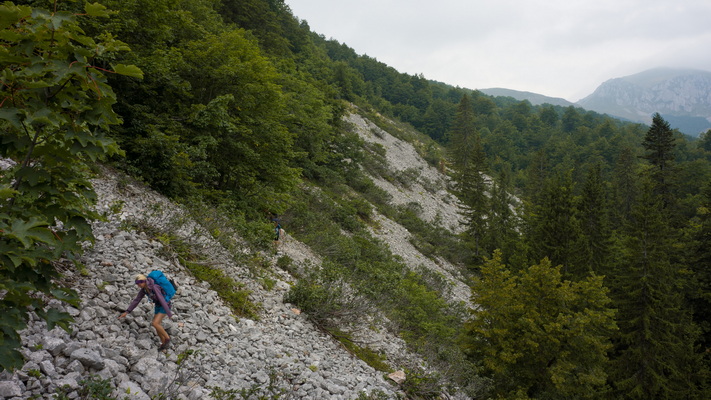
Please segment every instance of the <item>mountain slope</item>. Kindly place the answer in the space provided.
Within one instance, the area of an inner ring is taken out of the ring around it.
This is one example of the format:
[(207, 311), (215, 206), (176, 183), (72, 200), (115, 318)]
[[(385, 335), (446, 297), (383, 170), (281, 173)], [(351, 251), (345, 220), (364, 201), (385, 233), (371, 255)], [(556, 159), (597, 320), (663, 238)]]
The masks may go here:
[[(193, 219), (195, 215), (126, 177), (108, 170), (92, 182), (99, 195), (98, 208), (109, 220), (93, 224), (97, 243), (88, 249), (82, 260), (87, 270), (81, 274), (68, 268), (64, 280), (80, 293), (81, 303), (77, 308), (53, 302), (49, 305), (74, 316), (73, 332), (69, 334), (58, 328), (48, 332), (44, 323), (35, 318), (23, 335), (23, 353), (28, 361), (18, 373), (0, 375), (0, 393), (8, 398), (47, 397), (64, 385), (69, 396), (75, 396), (84, 385), (80, 382), (94, 374), (111, 386), (115, 396), (131, 391), (130, 399), (148, 399), (170, 391), (172, 398), (207, 399), (211, 391), (249, 391), (269, 397), (282, 393), (294, 398), (329, 399), (355, 399), (362, 395), (397, 398), (399, 386), (384, 379), (383, 374), (356, 357), (282, 298), (296, 278), (289, 272), (320, 263), (319, 256), (289, 234), (279, 250), (294, 263), (288, 271), (279, 266), (275, 257), (255, 254), (236, 237), (231, 250)], [(424, 217), (432, 223), (446, 222), (447, 229), (459, 231), (456, 200), (446, 190), (446, 177), (417, 156), (411, 144), (394, 137), (358, 115), (352, 114), (346, 117), (366, 140), (377, 141), (386, 149), (389, 169), (412, 168), (421, 171), (420, 177), (407, 187), (381, 182), (396, 203), (420, 202), (426, 210)], [(175, 317), (163, 323), (172, 337), (173, 348), (166, 355), (157, 351), (155, 336), (149, 324), (153, 309), (145, 301), (124, 320), (116, 319), (136, 294), (132, 276), (157, 268), (177, 279), (180, 290), (174, 301)], [(172, 251), (170, 243), (157, 240), (144, 232), (169, 232), (205, 256), (205, 263), (219, 269), (251, 292), (250, 299), (261, 306), (258, 319), (238, 318), (210, 284), (196, 278)], [(381, 240), (413, 270), (422, 266), (445, 276), (450, 289), (446, 295), (452, 302), (468, 302), (468, 289), (455, 267), (442, 260), (430, 260), (409, 244), (407, 229), (381, 215), (375, 215), (379, 223), (372, 228), (373, 235)], [(420, 356), (409, 352), (404, 341), (387, 328), (387, 322), (370, 318), (367, 326), (351, 327), (355, 339), (386, 356), (393, 368), (423, 364)], [(269, 271), (258, 272), (235, 253), (266, 258)], [(265, 273), (275, 284), (267, 290), (263, 283)], [(437, 189), (433, 193), (423, 189), (425, 181)], [(180, 364), (178, 357), (196, 351)]]
[(711, 127), (711, 72), (694, 70), (683, 70), (659, 68), (624, 77), (612, 79), (602, 83), (592, 94), (577, 102), (583, 108), (637, 122), (650, 123), (652, 114), (658, 112), (670, 121), (671, 125), (685, 133), (695, 136)]

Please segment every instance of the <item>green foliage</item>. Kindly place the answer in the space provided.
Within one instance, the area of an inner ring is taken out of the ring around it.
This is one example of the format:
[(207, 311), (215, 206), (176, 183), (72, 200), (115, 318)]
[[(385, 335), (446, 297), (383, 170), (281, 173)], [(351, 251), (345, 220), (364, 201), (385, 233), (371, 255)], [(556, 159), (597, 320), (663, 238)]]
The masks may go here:
[(319, 270), (312, 270), (302, 279), (292, 286), (283, 301), (299, 306), (317, 326), (327, 330), (334, 330), (340, 322), (347, 321), (351, 322), (356, 321), (363, 317), (372, 306), (370, 302), (355, 293), (341, 277), (336, 265), (329, 263), (324, 263)]
[(405, 339), (424, 347), (430, 341), (444, 344), (450, 343), (456, 335), (458, 326), (457, 316), (452, 313), (448, 304), (441, 298), (439, 292), (429, 289), (421, 277), (413, 272), (408, 272), (399, 283), (398, 288), (401, 292), (400, 296), (392, 301), (401, 327), (401, 334)]
[[(395, 324), (412, 347), (430, 355), (435, 363), (442, 353), (459, 351), (454, 341), (461, 326), (461, 314), (446, 302), (433, 286), (442, 287), (439, 283), (407, 270), (406, 266), (396, 260), (386, 247), (365, 233), (344, 234), (336, 222), (332, 210), (336, 203), (330, 195), (337, 196), (336, 191), (310, 189), (299, 193), (304, 204), (289, 214), (291, 233), (296, 235), (324, 258), (324, 264), (308, 272), (291, 289), (285, 300), (298, 305), (307, 316), (318, 324), (332, 329), (338, 327), (339, 317), (346, 314), (348, 322), (363, 315), (368, 310), (358, 311), (363, 306), (376, 306)], [(445, 362), (450, 370), (458, 370), (462, 364), (453, 362), (456, 357), (451, 357)]]
[(590, 258), (582, 233), (580, 221), (573, 196), (574, 188), (570, 173), (565, 176), (557, 176), (546, 181), (537, 202), (531, 205), (531, 210), (528, 214), (527, 234), (526, 239), (532, 252), (530, 259), (534, 260), (548, 257), (554, 264), (562, 264), (565, 277), (578, 279), (584, 277), (590, 272), (586, 261)]
[(232, 310), (237, 315), (256, 320), (259, 319), (259, 307), (252, 302), (249, 297), (252, 292), (243, 288), (244, 286), (228, 276), (221, 270), (215, 267), (185, 260), (181, 261), (197, 279), (210, 283), (211, 289), (215, 291)]
[(471, 252), (462, 242), (446, 229), (426, 222), (421, 219), (420, 214), (423, 208), (417, 203), (412, 203), (402, 205), (392, 208), (388, 208), (381, 205), (380, 211), (406, 228), (411, 236), (410, 241), (423, 255), (430, 257), (441, 256), (456, 265), (463, 265), (467, 261), (471, 259)]
[(71, 399), (86, 400), (119, 400), (128, 399), (128, 396), (121, 397), (111, 396), (114, 389), (111, 379), (103, 379), (96, 375), (90, 375), (89, 377), (83, 380), (79, 381), (79, 389), (76, 391), (79, 397), (69, 397), (69, 394), (75, 390), (67, 387), (60, 387), (53, 396), (54, 399), (59, 400), (67, 400)]
[(619, 309), (618, 323), (620, 330), (615, 342), (612, 382), (617, 396), (633, 399), (668, 397), (703, 398), (704, 383), (700, 383), (707, 372), (701, 367), (700, 360), (701, 355), (694, 352), (694, 344), (698, 337), (697, 327), (692, 323), (690, 310), (684, 306), (684, 301), (681, 291), (686, 284), (684, 267), (674, 262), (678, 255), (678, 247), (674, 245), (674, 238), (663, 203), (662, 196), (654, 193), (655, 182), (650, 180), (643, 181), (641, 193), (632, 210), (630, 223), (624, 229), (617, 246), (611, 286), (616, 305)]
[(609, 263), (611, 242), (611, 231), (609, 223), (609, 213), (608, 198), (602, 178), (601, 165), (597, 164), (590, 169), (583, 187), (583, 192), (578, 206), (581, 231), (589, 259), (580, 261), (587, 265), (587, 270), (599, 274), (604, 274)]
[(443, 388), (440, 377), (435, 374), (428, 373), (418, 368), (413, 370), (405, 369), (406, 379), (401, 386), (403, 390), (406, 394), (408, 399), (419, 400), (434, 400), (439, 399), (443, 392)]
[(486, 254), (492, 254), (497, 249), (501, 250), (504, 257), (509, 257), (516, 253), (519, 240), (519, 234), (522, 224), (520, 213), (514, 207), (518, 205), (512, 194), (512, 190), (510, 165), (504, 165), (493, 181), (490, 190), (490, 208), (487, 224), (488, 228), (484, 235), (482, 246)]
[(473, 302), (479, 306), (471, 310), (472, 318), (467, 324), (467, 335), (464, 341), (466, 352), (477, 362), (481, 362), (481, 373), (493, 379), (492, 396), (514, 396), (516, 392), (524, 393), (533, 398), (594, 398), (601, 396), (606, 385), (607, 352), (611, 347), (609, 337), (616, 327), (607, 291), (602, 284), (602, 277), (594, 276), (578, 282), (563, 280), (560, 266), (554, 268), (547, 258), (516, 275), (501, 262), (501, 254), (497, 252), (481, 269), (481, 278), (475, 281), (472, 288)]
[(361, 346), (354, 342), (351, 335), (338, 329), (333, 329), (328, 332), (335, 338), (354, 355), (378, 371), (387, 372), (391, 372), (392, 368), (387, 363), (387, 357), (380, 353), (376, 352), (365, 346)]
[(180, 390), (185, 387), (192, 384), (191, 382), (197, 377), (199, 369), (191, 368), (193, 369), (187, 368), (190, 361), (197, 361), (194, 365), (200, 365), (200, 361), (194, 359), (200, 352), (191, 349), (187, 349), (180, 353), (179, 353), (176, 361), (177, 367), (172, 378), (165, 379), (158, 394), (152, 396), (151, 400), (171, 400), (177, 397)]
[(649, 162), (652, 167), (650, 175), (655, 183), (654, 188), (654, 193), (661, 196), (665, 207), (671, 206), (674, 202), (672, 191), (672, 187), (674, 183), (674, 149), (676, 145), (676, 140), (668, 123), (657, 113), (653, 114), (652, 124), (647, 133), (642, 144), (646, 151), (643, 157)]
[[(110, 126), (120, 122), (112, 108), (116, 98), (104, 74), (122, 74), (139, 79), (143, 74), (136, 67), (114, 62), (116, 53), (128, 50), (127, 46), (110, 35), (101, 35), (95, 38), (84, 35), (74, 13), (19, 6), (6, 2), (0, 5), (0, 40), (3, 44), (0, 58), (3, 85), (0, 89), (0, 126), (3, 131), (0, 156), (15, 162), (0, 178), (0, 283), (0, 291), (4, 292), (0, 305), (2, 319), (0, 335), (0, 368), (11, 369), (20, 366), (23, 360), (15, 349), (19, 346), (18, 331), (25, 327), (28, 309), (34, 311), (47, 322), (49, 330), (58, 325), (67, 330), (70, 317), (53, 309), (45, 310), (41, 298), (30, 294), (38, 292), (76, 305), (78, 299), (75, 293), (58, 286), (55, 280), (60, 276), (51, 262), (61, 257), (73, 259), (81, 252), (81, 242), (93, 239), (88, 221), (99, 217), (90, 208), (96, 196), (88, 180), (88, 164), (109, 155), (121, 153), (115, 143), (106, 136)], [(85, 17), (104, 17), (109, 14), (102, 5), (86, 3)]]
[(355, 400), (389, 400), (390, 398), (387, 394), (378, 389), (377, 389), (375, 390), (374, 390), (369, 393), (364, 392), (360, 392), (358, 396)]
[[(687, 245), (688, 258), (690, 262), (689, 267), (693, 273), (690, 292), (688, 296), (692, 305), (693, 316), (702, 333), (701, 348), (711, 348), (711, 185), (707, 184), (703, 189), (703, 204), (697, 211), (697, 219), (690, 222), (687, 233), (691, 238)], [(711, 358), (707, 357), (706, 362), (711, 364)]]
[(243, 32), (235, 31), (230, 33), (207, 37), (186, 47), (180, 72), (197, 96), (187, 126), (192, 133), (181, 139), (190, 145), (191, 160), (198, 168), (191, 174), (194, 181), (230, 193), (240, 201), (246, 201), (262, 208), (277, 199), (294, 186), (298, 171), (288, 165), (292, 157), (293, 134), (289, 133), (281, 122), (283, 106), (282, 96), (276, 83), (276, 74), (268, 61), (259, 54), (259, 49), (244, 36)]
[(238, 389), (232, 389), (226, 390), (216, 386), (210, 387), (211, 391), (210, 396), (216, 400), (233, 400), (237, 399), (248, 400), (256, 399), (263, 400), (277, 400), (282, 398), (287, 394), (287, 390), (279, 385), (282, 379), (276, 371), (272, 370), (269, 373), (269, 382), (264, 385), (254, 383), (248, 388)]

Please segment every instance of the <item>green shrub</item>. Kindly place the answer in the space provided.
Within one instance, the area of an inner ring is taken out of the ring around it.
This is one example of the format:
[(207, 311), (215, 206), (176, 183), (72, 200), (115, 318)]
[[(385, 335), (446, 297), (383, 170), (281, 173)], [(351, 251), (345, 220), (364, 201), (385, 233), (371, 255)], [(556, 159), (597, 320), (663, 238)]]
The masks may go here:
[(293, 263), (293, 259), (287, 255), (283, 255), (277, 259), (276, 266), (284, 270), (291, 271)]
[[(111, 395), (114, 389), (110, 379), (102, 379), (98, 376), (92, 375), (86, 379), (79, 381), (80, 386), (77, 392), (79, 396), (72, 399), (85, 400), (116, 400), (120, 399)], [(57, 400), (66, 400), (70, 399), (69, 394), (72, 390), (65, 385), (65, 387), (58, 388), (53, 398)]]
[(312, 269), (305, 278), (300, 280), (292, 286), (283, 301), (296, 305), (318, 326), (327, 330), (336, 328), (339, 321), (347, 320), (349, 322), (353, 322), (370, 311), (371, 303), (355, 292), (343, 279), (335, 264), (325, 263), (320, 269)]
[(421, 174), (420, 170), (413, 168), (407, 168), (407, 169), (399, 171), (394, 172), (394, 177), (395, 181), (406, 188), (410, 188), (413, 182), (416, 182), (419, 178)]
[(439, 375), (425, 372), (420, 369), (411, 370), (405, 369), (406, 379), (401, 385), (401, 387), (406, 394), (408, 399), (417, 400), (432, 400), (439, 399), (443, 391), (443, 386), (441, 383), (441, 378)]
[(348, 181), (347, 182), (351, 188), (365, 198), (369, 202), (380, 209), (389, 205), (393, 197), (386, 191), (377, 186), (370, 178), (361, 173), (362, 174), (355, 174), (347, 177)]
[(378, 389), (377, 389), (375, 390), (374, 390), (369, 393), (361, 392), (355, 400), (389, 400), (392, 398), (382, 391)]
[(264, 385), (260, 385), (256, 383), (252, 384), (249, 388), (238, 389), (231, 389), (227, 390), (216, 386), (209, 387), (211, 391), (210, 395), (213, 400), (234, 400), (238, 399), (247, 400), (255, 399), (264, 400), (277, 400), (282, 398), (288, 391), (278, 385), (284, 378), (280, 377), (275, 370), (271, 370), (269, 374), (269, 382)]

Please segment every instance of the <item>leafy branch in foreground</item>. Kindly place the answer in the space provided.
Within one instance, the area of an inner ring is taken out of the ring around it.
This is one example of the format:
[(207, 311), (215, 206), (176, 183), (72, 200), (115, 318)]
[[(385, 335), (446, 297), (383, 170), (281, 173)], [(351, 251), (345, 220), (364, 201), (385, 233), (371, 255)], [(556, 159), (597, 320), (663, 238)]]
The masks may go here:
[[(125, 44), (108, 36), (95, 39), (84, 35), (74, 14), (36, 9), (5, 2), (0, 7), (0, 67), (2, 71), (0, 93), (0, 128), (3, 132), (0, 144), (0, 155), (8, 165), (0, 177), (0, 369), (12, 369), (22, 365), (22, 357), (16, 349), (20, 346), (19, 332), (26, 326), (29, 310), (46, 320), (49, 330), (57, 324), (67, 330), (71, 316), (53, 309), (45, 310), (43, 298), (51, 297), (76, 305), (78, 300), (77, 294), (56, 284), (59, 273), (52, 262), (62, 257), (75, 261), (81, 250), (81, 243), (94, 239), (88, 221), (100, 217), (90, 209), (96, 197), (88, 178), (88, 163), (120, 152), (118, 146), (106, 136), (110, 126), (120, 122), (112, 107), (115, 97), (105, 78), (105, 72), (122, 74), (140, 78), (142, 73), (134, 66), (110, 65), (115, 53), (128, 50)], [(85, 17), (108, 17), (108, 11), (99, 4), (86, 4)]]

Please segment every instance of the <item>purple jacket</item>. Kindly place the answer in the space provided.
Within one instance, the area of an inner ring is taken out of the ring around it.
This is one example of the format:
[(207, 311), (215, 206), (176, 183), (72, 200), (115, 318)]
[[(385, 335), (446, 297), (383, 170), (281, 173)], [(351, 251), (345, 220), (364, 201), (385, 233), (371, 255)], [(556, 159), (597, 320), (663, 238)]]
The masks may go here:
[(144, 296), (148, 295), (151, 300), (155, 303), (161, 305), (166, 312), (168, 317), (172, 317), (172, 314), (169, 303), (166, 302), (161, 288), (153, 279), (147, 278), (146, 284), (146, 288), (148, 292), (144, 289), (140, 289), (137, 295), (126, 310), (129, 313), (134, 310), (143, 298)]

